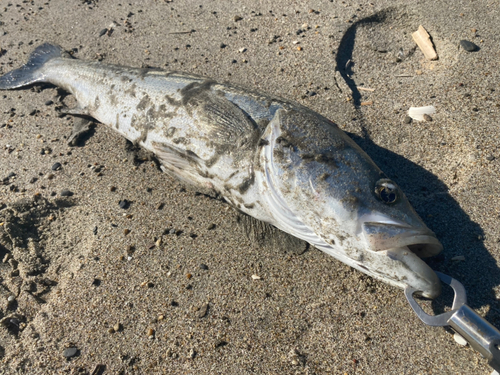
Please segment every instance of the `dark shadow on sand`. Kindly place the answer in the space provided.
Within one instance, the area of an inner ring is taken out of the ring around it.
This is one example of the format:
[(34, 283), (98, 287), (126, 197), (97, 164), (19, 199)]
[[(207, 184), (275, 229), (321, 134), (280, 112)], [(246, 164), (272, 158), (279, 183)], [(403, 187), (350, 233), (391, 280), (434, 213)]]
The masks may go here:
[[(380, 147), (371, 141), (365, 127), (363, 115), (359, 109), (361, 97), (349, 68), (354, 49), (357, 30), (360, 26), (385, 22), (398, 15), (398, 9), (388, 8), (352, 24), (343, 35), (336, 58), (337, 69), (352, 92), (353, 104), (356, 108), (362, 129), (362, 138), (353, 134), (348, 134), (374, 161), (381, 169), (401, 187), (416, 210), (430, 229), (434, 231), (444, 247), (443, 252), (436, 257), (428, 259), (427, 262), (432, 268), (455, 278), (463, 284), (468, 294), (468, 304), (476, 310), (489, 304), (490, 308), (485, 318), (494, 325), (500, 328), (500, 305), (495, 297), (494, 288), (500, 285), (500, 269), (491, 255), (483, 244), (484, 233), (480, 225), (471, 220), (469, 216), (449, 193), (446, 185), (433, 174), (402, 156)], [(443, 296), (432, 302), (432, 308), (436, 314), (443, 312), (446, 306), (451, 308), (453, 293), (445, 287)], [(465, 261), (453, 261), (452, 258), (461, 255), (465, 256)]]

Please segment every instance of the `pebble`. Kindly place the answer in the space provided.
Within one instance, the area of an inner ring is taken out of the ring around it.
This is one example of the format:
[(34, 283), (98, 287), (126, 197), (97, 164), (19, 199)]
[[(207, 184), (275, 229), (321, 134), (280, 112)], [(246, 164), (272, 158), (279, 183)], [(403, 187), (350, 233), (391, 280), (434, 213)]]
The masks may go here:
[(432, 117), (430, 115), (426, 114), (424, 114), (423, 117), (424, 120), (428, 122), (432, 121)]
[(489, 161), (493, 161), (495, 158), (495, 156), (491, 155), (489, 155), (485, 158)]
[(69, 358), (73, 357), (77, 354), (78, 350), (76, 347), (72, 347), (64, 350), (63, 355), (65, 358)]
[(254, 280), (261, 280), (261, 277), (257, 275), (253, 275), (250, 277)]
[(119, 203), (119, 207), (123, 209), (127, 209), (129, 207), (130, 203), (129, 201), (125, 199), (126, 200), (120, 200)]
[(237, 15), (236, 16), (235, 15), (233, 19), (235, 23), (236, 22), (237, 22), (243, 19), (241, 16)]
[(470, 52), (478, 51), (479, 49), (479, 47), (475, 44), (469, 41), (465, 40), (460, 40), (460, 45), (465, 51)]
[(220, 46), (221, 49), (225, 48), (226, 46), (227, 48), (227, 45), (223, 43), (221, 43)]
[(61, 196), (66, 197), (72, 196), (75, 194), (69, 190), (62, 190), (60, 194)]
[(51, 100), (49, 100), (45, 102), (45, 105), (48, 106), (52, 105), (54, 102)]
[(233, 59), (232, 62), (234, 64), (238, 63), (237, 62), (237, 60)]
[(244, 48), (240, 48), (239, 51), (238, 49), (239, 53), (243, 53), (247, 51), (247, 49), (243, 47)]
[(189, 358), (194, 359), (196, 355), (196, 351), (193, 349), (192, 348), (189, 352)]
[(412, 122), (412, 118), (409, 116), (405, 116), (404, 120), (403, 120), (405, 124), (410, 124)]
[(99, 33), (99, 37), (101, 37), (105, 35), (108, 31), (108, 30), (109, 29), (106, 28), (102, 29)]
[(207, 312), (208, 312), (209, 304), (204, 304), (200, 309), (199, 311), (198, 318), (202, 318), (206, 316)]
[(16, 296), (12, 296), (12, 295), (8, 297), (7, 300), (9, 303), (10, 303), (14, 302), (16, 298), (14, 297)]
[(56, 171), (60, 169), (61, 169), (62, 166), (61, 163), (57, 162), (56, 163), (52, 165), (51, 169), (54, 171)]
[(208, 266), (205, 264), (200, 264), (200, 266), (199, 267), (203, 270), (208, 270)]
[(114, 325), (113, 328), (115, 332), (118, 332), (122, 330), (123, 328), (122, 324), (120, 323), (118, 323)]

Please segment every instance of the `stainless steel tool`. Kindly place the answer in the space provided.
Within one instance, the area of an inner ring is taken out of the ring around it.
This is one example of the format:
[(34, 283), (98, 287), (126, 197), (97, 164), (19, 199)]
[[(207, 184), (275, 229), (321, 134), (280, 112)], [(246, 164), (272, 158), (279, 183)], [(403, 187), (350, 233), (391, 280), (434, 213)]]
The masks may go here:
[(440, 280), (444, 283), (452, 287), (455, 292), (452, 310), (439, 315), (432, 316), (424, 312), (423, 310), (413, 297), (414, 293), (420, 292), (411, 287), (406, 287), (405, 292), (406, 298), (417, 315), (425, 324), (432, 326), (449, 326), (460, 335), (477, 351), (488, 360), (488, 364), (496, 371), (493, 374), (500, 372), (500, 333), (496, 328), (470, 308), (466, 303), (467, 301), (465, 289), (461, 283), (455, 279), (439, 272), (436, 272)]

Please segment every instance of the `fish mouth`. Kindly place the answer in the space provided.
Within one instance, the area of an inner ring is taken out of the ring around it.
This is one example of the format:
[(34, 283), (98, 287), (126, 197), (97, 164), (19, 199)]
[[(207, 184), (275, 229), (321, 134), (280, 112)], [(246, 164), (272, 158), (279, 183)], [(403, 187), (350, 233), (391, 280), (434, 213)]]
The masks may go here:
[(364, 222), (363, 227), (363, 233), (367, 243), (368, 250), (378, 257), (381, 256), (385, 258), (386, 270), (391, 270), (381, 277), (392, 279), (392, 283), (404, 287), (408, 285), (418, 291), (422, 296), (433, 299), (439, 296), (441, 292), (441, 283), (436, 274), (421, 258), (435, 256), (444, 248), (433, 232), (424, 226), (417, 228), (401, 223)]
[(363, 234), (368, 243), (369, 250), (378, 252), (389, 250), (393, 248), (399, 248), (406, 247), (420, 258), (425, 258), (434, 256), (438, 254), (442, 251), (443, 247), (441, 243), (436, 237), (434, 233), (427, 228), (423, 228), (415, 229), (407, 225), (397, 225), (393, 223), (389, 224), (368, 222), (363, 224)]

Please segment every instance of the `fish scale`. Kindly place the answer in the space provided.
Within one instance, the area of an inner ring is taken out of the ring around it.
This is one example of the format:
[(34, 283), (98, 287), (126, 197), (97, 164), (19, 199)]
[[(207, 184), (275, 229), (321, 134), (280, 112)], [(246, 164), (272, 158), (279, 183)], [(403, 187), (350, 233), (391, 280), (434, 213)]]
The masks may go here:
[(435, 298), (441, 293), (439, 278), (421, 258), (434, 255), (442, 251), (442, 245), (416, 213), (399, 187), (380, 170), (363, 150), (331, 121), (299, 104), (234, 85), (219, 83), (207, 78), (184, 73), (125, 67), (73, 59), (59, 46), (44, 44), (36, 48), (25, 65), (0, 77), (0, 89), (14, 89), (41, 82), (50, 83), (66, 90), (76, 98), (77, 105), (67, 113), (90, 116), (120, 133), (129, 140), (154, 153), (165, 171), (185, 182), (199, 187), (213, 189), (235, 208), (305, 241), (345, 263), (371, 276), (401, 288), (412, 288), (426, 297)]

